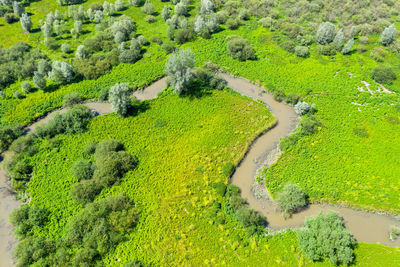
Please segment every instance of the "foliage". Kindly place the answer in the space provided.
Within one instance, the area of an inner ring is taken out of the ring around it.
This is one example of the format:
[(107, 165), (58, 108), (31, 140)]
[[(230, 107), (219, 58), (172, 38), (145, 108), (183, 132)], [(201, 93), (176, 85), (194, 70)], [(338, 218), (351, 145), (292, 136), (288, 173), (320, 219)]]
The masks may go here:
[(127, 114), (129, 106), (130, 106), (129, 96), (130, 94), (130, 90), (127, 84), (123, 83), (118, 83), (116, 84), (110, 88), (108, 97), (111, 104), (114, 112), (121, 116), (125, 116)]
[(381, 36), (381, 40), (380, 40), (382, 44), (386, 46), (391, 44), (394, 40), (394, 39), (396, 32), (395, 25), (393, 24), (384, 29)]
[(20, 19), (21, 25), (24, 30), (28, 32), (31, 30), (32, 26), (32, 24), (31, 19), (27, 13), (26, 13), (22, 14), (22, 15)]
[(236, 59), (239, 59), (240, 61), (244, 61), (252, 59), (255, 59), (255, 52), (248, 41), (239, 36), (228, 36), (226, 42), (227, 40), (227, 47), (231, 56)]
[(52, 79), (56, 82), (61, 84), (71, 82), (74, 78), (73, 67), (64, 61), (53, 61), (52, 64), (52, 68), (48, 75), (50, 76), (48, 77)]
[(23, 134), (23, 128), (19, 125), (12, 125), (14, 126), (9, 125), (11, 126), (4, 126), (0, 128), (0, 150), (4, 150), (16, 139)]
[(23, 204), (19, 208), (12, 211), (10, 215), (10, 222), (14, 225), (15, 229), (14, 232), (18, 239), (21, 240), (25, 238), (30, 235), (32, 231), (43, 226), (47, 222), (48, 218), (48, 212), (46, 209), (38, 207), (39, 206)]
[(296, 46), (294, 51), (297, 56), (300, 57), (305, 57), (309, 55), (309, 48), (305, 46)]
[(83, 100), (78, 92), (72, 92), (70, 93), (65, 95), (63, 101), (63, 106), (66, 107), (71, 107), (77, 104)]
[(341, 52), (344, 56), (345, 54), (349, 54), (354, 44), (354, 39), (352, 38), (348, 40), (341, 51)]
[(332, 23), (328, 22), (322, 23), (319, 27), (315, 37), (317, 42), (322, 45), (328, 44), (332, 42), (334, 40), (335, 34), (335, 27)]
[(376, 82), (380, 83), (389, 84), (389, 85), (393, 83), (393, 81), (397, 78), (395, 73), (391, 67), (389, 66), (383, 65), (379, 65), (372, 70), (371, 76)]
[(105, 55), (93, 55), (88, 59), (83, 58), (74, 60), (74, 66), (73, 64), (74, 69), (77, 74), (82, 76), (86, 79), (91, 80), (96, 79), (105, 74), (109, 72), (112, 68), (118, 64), (118, 59), (116, 54), (112, 52)]
[(169, 82), (175, 92), (179, 94), (188, 89), (188, 86), (191, 81), (193, 77), (192, 72), (192, 68), (195, 62), (195, 57), (194, 53), (192, 53), (190, 49), (180, 49), (168, 57), (168, 60), (165, 66), (165, 72), (169, 77)]
[(294, 108), (295, 112), (299, 115), (301, 116), (306, 114), (311, 111), (315, 110), (315, 105), (309, 105), (308, 103), (301, 101), (294, 106)]
[(285, 217), (289, 216), (293, 213), (307, 204), (306, 199), (306, 197), (302, 189), (298, 185), (292, 184), (286, 184), (280, 192), (278, 192), (275, 198), (275, 200), (278, 204)]
[(80, 160), (82, 161), (77, 161), (74, 165), (71, 171), (73, 176), (77, 179), (78, 179), (78, 181), (91, 179), (93, 175), (95, 166), (90, 162), (86, 160)]
[(308, 258), (314, 261), (319, 261), (327, 257), (331, 263), (335, 265), (352, 263), (354, 259), (353, 249), (355, 241), (347, 229), (343, 225), (342, 220), (336, 212), (330, 211), (325, 216), (321, 213), (315, 217), (308, 217), (305, 221), (305, 229), (298, 231), (298, 237), (301, 249), (304, 251)]

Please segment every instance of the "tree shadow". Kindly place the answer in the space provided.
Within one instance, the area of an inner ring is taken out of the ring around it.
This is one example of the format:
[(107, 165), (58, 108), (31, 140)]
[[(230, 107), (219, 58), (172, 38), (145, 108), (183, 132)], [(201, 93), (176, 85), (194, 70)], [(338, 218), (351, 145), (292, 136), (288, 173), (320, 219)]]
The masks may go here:
[(57, 89), (61, 86), (58, 84), (52, 84), (48, 86), (46, 86), (43, 90), (43, 92), (48, 93), (55, 92), (53, 91), (59, 90)]
[(211, 89), (206, 86), (203, 81), (199, 79), (196, 79), (191, 82), (191, 83), (187, 85), (187, 90), (182, 92), (180, 95), (182, 97), (187, 97), (192, 100), (193, 99), (198, 99), (211, 94)]
[(36, 33), (41, 31), (41, 29), (39, 28), (33, 28), (35, 29), (31, 29), (30, 33)]
[(150, 108), (150, 105), (145, 101), (138, 101), (134, 103), (129, 107), (127, 114), (127, 116), (131, 116), (133, 117), (138, 115), (139, 114), (144, 112)]

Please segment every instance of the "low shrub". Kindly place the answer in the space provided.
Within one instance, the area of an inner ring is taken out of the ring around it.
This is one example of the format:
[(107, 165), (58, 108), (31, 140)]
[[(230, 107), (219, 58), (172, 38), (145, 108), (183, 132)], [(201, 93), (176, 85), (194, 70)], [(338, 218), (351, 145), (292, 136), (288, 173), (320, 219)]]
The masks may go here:
[(239, 19), (235, 18), (228, 18), (226, 21), (226, 25), (228, 29), (233, 30), (237, 29), (240, 25), (241, 24)]
[(284, 217), (288, 217), (299, 209), (303, 207), (307, 204), (306, 199), (306, 197), (303, 191), (298, 185), (292, 184), (288, 184), (283, 187), (282, 191), (278, 192), (275, 199), (284, 215)]
[(294, 50), (295, 54), (299, 57), (305, 57), (309, 55), (310, 54), (309, 49), (308, 47), (304, 46), (296, 46)]
[(300, 127), (300, 133), (303, 135), (310, 135), (316, 132), (317, 132), (319, 126), (320, 128), (321, 124), (315, 116), (308, 116), (310, 117), (303, 118), (300, 123), (299, 125)]
[(286, 40), (288, 41), (281, 42), (279, 45), (281, 48), (291, 53), (294, 53), (295, 52), (295, 48), (296, 46), (295, 42), (291, 40)]
[(21, 125), (11, 125), (9, 126), (4, 126), (0, 128), (0, 150), (4, 150), (8, 148), (9, 145), (12, 145), (10, 144), (24, 133), (23, 128)]
[(91, 179), (93, 175), (94, 171), (94, 165), (90, 162), (86, 160), (80, 160), (82, 161), (77, 161), (74, 165), (71, 171), (72, 174), (78, 181)]
[(48, 214), (49, 214), (47, 210), (34, 205), (23, 204), (19, 208), (12, 211), (10, 215), (10, 221), (15, 227), (14, 233), (19, 240), (26, 238), (34, 228), (37, 228), (42, 226), (47, 222), (48, 218)]
[(78, 92), (72, 92), (67, 94), (66, 94), (63, 99), (63, 106), (66, 107), (71, 107), (81, 102), (83, 100)]
[(370, 55), (375, 61), (379, 62), (383, 62), (385, 58), (388, 54), (388, 52), (382, 48), (380, 47), (376, 47), (371, 51)]
[(226, 39), (228, 51), (232, 57), (241, 61), (247, 61), (245, 60), (255, 59), (255, 50), (253, 49), (248, 41), (239, 36), (228, 36)]
[(225, 196), (225, 195), (227, 188), (226, 184), (225, 184), (221, 182), (215, 182), (217, 183), (213, 183), (213, 185), (212, 185), (218, 195), (223, 196), (221, 197)]
[(334, 45), (332, 44), (328, 44), (326, 45), (318, 45), (317, 48), (318, 52), (323, 55), (329, 56), (333, 56), (336, 55), (336, 49)]
[(387, 84), (391, 85), (393, 82), (397, 77), (395, 73), (391, 67), (389, 66), (384, 65), (380, 65), (380, 66), (375, 67), (372, 72), (371, 75), (374, 80), (379, 83)]
[(224, 164), (222, 168), (222, 172), (224, 176), (229, 177), (232, 173), (234, 169), (234, 166), (232, 162), (228, 162)]

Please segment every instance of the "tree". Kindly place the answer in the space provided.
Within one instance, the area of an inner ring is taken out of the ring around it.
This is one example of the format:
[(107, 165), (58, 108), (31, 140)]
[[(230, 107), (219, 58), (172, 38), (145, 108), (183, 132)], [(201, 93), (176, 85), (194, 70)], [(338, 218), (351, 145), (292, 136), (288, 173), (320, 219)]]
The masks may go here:
[(129, 102), (130, 90), (127, 84), (125, 83), (118, 83), (116, 84), (110, 88), (109, 95), (109, 102), (111, 103), (113, 111), (119, 115), (121, 116), (125, 116), (127, 114), (128, 108), (130, 104)]
[(122, 11), (124, 8), (125, 7), (125, 3), (121, 0), (117, 0), (115, 3), (115, 7), (117, 11)]
[(82, 23), (83, 25), (82, 21), (78, 20), (77, 19), (74, 23), (74, 28), (75, 32), (79, 35), (82, 31)]
[(203, 18), (201, 17), (203, 16), (197, 16), (194, 26), (194, 31), (198, 34), (200, 34), (203, 30), (207, 28), (206, 24)]
[(22, 3), (15, 1), (13, 3), (13, 12), (19, 17), (23, 16), (22, 15), (25, 11), (24, 5)]
[(74, 79), (74, 75), (73, 71), (72, 66), (67, 63), (63, 61), (54, 61), (52, 64), (52, 69), (49, 73), (49, 77), (58, 83), (63, 83), (70, 82)]
[(298, 185), (292, 184), (288, 184), (283, 187), (283, 188), (277, 195), (275, 199), (284, 215), (286, 217), (290, 216), (293, 212), (297, 211), (300, 208), (305, 206), (306, 204), (306, 197), (302, 190)]
[(321, 24), (316, 34), (316, 38), (317, 42), (324, 45), (324, 44), (328, 44), (332, 42), (334, 38), (335, 34), (335, 27), (332, 23), (326, 22), (322, 24)]
[(162, 10), (161, 15), (164, 21), (168, 21), (166, 20), (170, 18), (171, 11), (170, 8), (166, 5), (165, 5)]
[(255, 52), (248, 41), (239, 36), (229, 36), (226, 38), (227, 42), (227, 47), (229, 52), (232, 57), (241, 61), (244, 61), (255, 58)]
[(71, 52), (71, 48), (69, 44), (64, 43), (64, 44), (61, 45), (61, 50), (62, 52), (67, 54)]
[(178, 16), (178, 17), (181, 16), (185, 15), (187, 11), (187, 8), (185, 4), (181, 2), (177, 4), (174, 9), (174, 14)]
[(171, 85), (175, 92), (179, 93), (179, 94), (186, 90), (189, 83), (193, 79), (192, 69), (194, 65), (195, 61), (195, 56), (193, 52), (189, 49), (181, 49), (169, 56), (165, 68), (165, 72), (169, 77)]
[(213, 13), (209, 15), (206, 23), (207, 25), (207, 27), (210, 32), (214, 32), (218, 29), (219, 25), (219, 22), (216, 14), (214, 13)]
[(388, 27), (386, 27), (382, 33), (380, 42), (385, 46), (390, 45), (394, 40), (394, 39), (396, 32), (395, 25), (393, 24)]
[(351, 50), (354, 44), (354, 40), (352, 37), (351, 40), (350, 38), (344, 46), (341, 52), (344, 55), (350, 53)]
[(46, 38), (51, 37), (53, 34), (53, 29), (51, 25), (46, 22), (41, 26), (41, 31), (42, 31), (45, 37)]
[(46, 87), (46, 78), (45, 80), (44, 75), (37, 71), (35, 73), (34, 71), (33, 82), (38, 89), (42, 89)]
[(31, 19), (27, 13), (26, 13), (22, 14), (22, 15), (20, 19), (21, 24), (23, 29), (28, 32), (31, 30), (32, 26), (32, 24)]
[(144, 5), (142, 9), (141, 9), (143, 13), (150, 15), (152, 15), (154, 12), (154, 7), (151, 2), (147, 0)]
[(88, 58), (89, 54), (88, 50), (83, 46), (85, 45), (79, 45), (75, 53), (75, 55), (77, 59), (82, 59), (80, 60)]
[(214, 6), (211, 0), (201, 0), (200, 14), (208, 14), (214, 11)]
[(51, 69), (51, 67), (47, 60), (43, 59), (39, 60), (37, 67), (37, 71), (41, 74), (46, 77), (48, 74), (48, 73)]
[(353, 249), (355, 242), (349, 231), (343, 226), (343, 223), (337, 212), (332, 211), (328, 211), (325, 217), (322, 213), (321, 213), (315, 217), (307, 217), (305, 221), (305, 229), (297, 232), (298, 239), (300, 244), (300, 247), (310, 260), (319, 261), (328, 258), (331, 263), (335, 265), (344, 264), (346, 265), (351, 263), (354, 259)]
[(337, 33), (333, 41), (333, 43), (338, 50), (341, 48), (344, 41), (344, 34), (342, 29), (340, 29)]

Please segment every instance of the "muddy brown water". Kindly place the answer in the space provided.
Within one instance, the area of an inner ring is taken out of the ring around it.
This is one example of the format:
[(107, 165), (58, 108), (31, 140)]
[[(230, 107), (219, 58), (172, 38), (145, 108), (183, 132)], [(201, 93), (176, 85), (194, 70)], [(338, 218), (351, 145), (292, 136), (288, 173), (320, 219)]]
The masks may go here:
[(268, 107), (275, 116), (277, 120), (276, 126), (256, 139), (232, 176), (230, 182), (241, 188), (241, 195), (253, 209), (265, 216), (269, 227), (276, 230), (280, 230), (290, 228), (295, 228), (304, 226), (304, 219), (309, 216), (314, 216), (321, 212), (325, 213), (330, 210), (338, 212), (343, 219), (345, 225), (358, 242), (379, 243), (388, 246), (400, 247), (400, 240), (392, 241), (388, 237), (392, 226), (396, 226), (400, 227), (400, 222), (392, 216), (355, 210), (347, 207), (340, 207), (327, 204), (311, 204), (305, 209), (295, 214), (290, 218), (285, 220), (277, 208), (276, 204), (272, 201), (256, 199), (251, 189), (257, 170), (262, 164), (267, 155), (277, 147), (280, 139), (288, 135), (295, 129), (298, 118), (292, 107), (276, 101), (273, 98), (270, 94), (261, 93), (263, 88), (253, 84), (247, 80), (242, 78), (235, 78), (226, 73), (222, 75), (228, 82), (228, 86), (242, 94), (252, 98), (262, 100)]
[[(221, 75), (228, 81), (228, 86), (243, 95), (263, 101), (277, 119), (277, 125), (256, 139), (231, 178), (231, 182), (239, 187), (243, 198), (248, 202), (251, 207), (265, 216), (269, 227), (276, 230), (303, 226), (305, 216), (315, 215), (322, 211), (333, 210), (337, 211), (344, 220), (345, 224), (359, 242), (379, 243), (389, 246), (400, 246), (400, 241), (389, 241), (388, 234), (391, 226), (400, 224), (394, 217), (355, 210), (350, 208), (337, 207), (329, 205), (312, 204), (306, 209), (285, 220), (277, 210), (275, 204), (271, 201), (261, 201), (253, 195), (251, 188), (257, 169), (271, 151), (275, 149), (281, 138), (286, 136), (293, 131), (296, 126), (298, 117), (292, 108), (274, 100), (270, 94), (262, 93), (263, 88), (253, 84), (244, 78), (237, 78), (225, 73)], [(15, 262), (11, 255), (17, 241), (12, 233), (12, 228), (7, 221), (11, 211), (19, 206), (20, 202), (15, 199), (15, 193), (10, 184), (8, 176), (4, 170), (4, 164), (1, 164), (0, 173), (0, 266), (5, 267), (13, 266)], [(167, 80), (165, 77), (148, 86), (145, 90), (133, 92), (138, 100), (146, 100), (155, 98), (167, 85)], [(112, 112), (110, 103), (88, 102), (83, 104), (95, 111), (100, 115)], [(63, 113), (67, 109), (62, 109), (50, 113), (43, 118), (27, 127), (26, 132), (32, 131), (38, 126), (47, 122), (58, 113)], [(5, 161), (7, 160), (7, 153), (4, 153)]]

